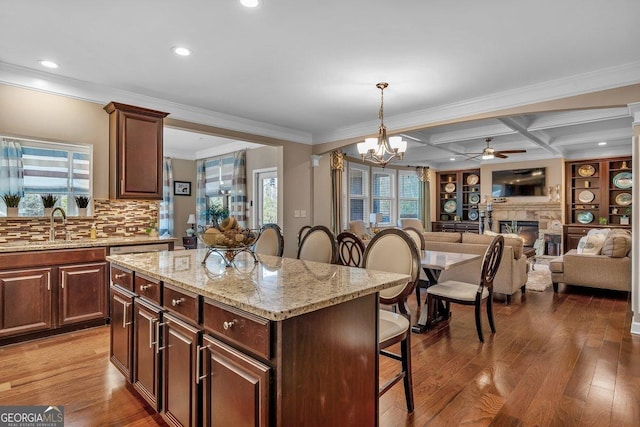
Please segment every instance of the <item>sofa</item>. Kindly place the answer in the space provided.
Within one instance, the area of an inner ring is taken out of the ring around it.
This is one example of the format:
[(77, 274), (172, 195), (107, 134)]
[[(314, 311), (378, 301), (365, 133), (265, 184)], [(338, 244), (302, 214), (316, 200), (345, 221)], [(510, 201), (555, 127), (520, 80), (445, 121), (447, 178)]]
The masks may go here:
[(631, 233), (627, 230), (616, 230), (600, 229), (603, 231), (591, 230), (588, 235), (581, 238), (577, 249), (573, 249), (561, 256), (550, 261), (549, 266), (554, 291), (558, 292), (558, 284), (562, 283), (581, 286), (630, 292), (631, 288)]
[[(450, 252), (475, 254), (482, 255), (479, 259), (441, 272), (439, 280), (455, 280), (474, 283), (479, 283), (481, 273), (482, 257), (494, 236), (488, 235), (480, 235), (473, 233), (441, 232), (423, 232), (426, 249)], [(505, 244), (499, 268), (494, 280), (493, 289), (494, 293), (506, 295), (506, 303), (510, 304), (511, 296), (519, 290), (524, 293), (527, 279), (528, 266), (527, 259), (523, 252), (523, 242), (520, 238), (505, 237)]]

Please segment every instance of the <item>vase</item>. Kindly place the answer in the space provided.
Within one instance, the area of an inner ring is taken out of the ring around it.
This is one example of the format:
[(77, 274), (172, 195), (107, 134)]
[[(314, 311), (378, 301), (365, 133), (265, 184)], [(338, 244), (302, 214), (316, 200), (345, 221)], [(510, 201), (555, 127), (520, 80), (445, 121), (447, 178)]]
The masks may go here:
[(49, 217), (51, 215), (53, 208), (46, 208), (45, 206), (44, 211), (44, 215), (45, 217)]
[(87, 208), (78, 208), (79, 212), (79, 216), (82, 217), (86, 217), (87, 215)]
[(20, 208), (16, 207), (7, 207), (7, 217), (17, 217), (19, 216), (18, 209)]

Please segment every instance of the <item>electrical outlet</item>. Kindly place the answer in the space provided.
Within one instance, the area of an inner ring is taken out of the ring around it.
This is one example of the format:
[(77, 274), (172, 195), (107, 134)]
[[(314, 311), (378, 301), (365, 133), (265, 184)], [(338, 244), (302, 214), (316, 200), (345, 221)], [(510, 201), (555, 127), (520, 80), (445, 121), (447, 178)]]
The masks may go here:
[(138, 231), (138, 227), (136, 226), (126, 226), (126, 232), (133, 233), (137, 232)]
[(114, 225), (107, 225), (103, 226), (103, 232), (108, 233), (114, 233), (117, 231), (117, 227)]

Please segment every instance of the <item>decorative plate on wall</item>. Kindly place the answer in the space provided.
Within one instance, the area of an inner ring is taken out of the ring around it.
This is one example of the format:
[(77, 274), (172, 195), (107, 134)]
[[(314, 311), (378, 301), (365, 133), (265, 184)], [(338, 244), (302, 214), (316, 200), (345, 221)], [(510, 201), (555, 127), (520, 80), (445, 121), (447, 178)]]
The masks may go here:
[(445, 190), (447, 193), (451, 193), (455, 191), (455, 184), (450, 182), (445, 185)]
[(613, 181), (614, 186), (621, 189), (627, 189), (632, 187), (632, 173), (628, 172), (620, 172), (614, 176)]
[(579, 223), (586, 224), (591, 223), (593, 220), (593, 215), (591, 212), (585, 211), (587, 212), (582, 212), (577, 215), (577, 219)]
[(470, 210), (468, 215), (469, 219), (470, 220), (474, 221), (478, 219), (479, 215), (477, 210)]
[(480, 195), (477, 193), (473, 193), (469, 195), (469, 203), (472, 204), (478, 204), (480, 201)]
[(595, 172), (595, 168), (591, 165), (582, 165), (578, 170), (578, 174), (583, 177), (587, 177), (592, 176)]
[(474, 185), (478, 183), (479, 182), (479, 178), (477, 175), (473, 174), (467, 177), (467, 184), (470, 185)]
[(588, 190), (584, 190), (579, 193), (578, 198), (580, 202), (584, 203), (588, 203), (594, 200), (595, 196), (594, 193)]
[(632, 195), (629, 193), (620, 193), (615, 197), (615, 201), (617, 205), (623, 206), (627, 206), (631, 204), (632, 202)]
[(453, 213), (456, 211), (457, 205), (456, 201), (454, 200), (448, 200), (448, 201), (444, 203), (444, 211), (448, 213)]

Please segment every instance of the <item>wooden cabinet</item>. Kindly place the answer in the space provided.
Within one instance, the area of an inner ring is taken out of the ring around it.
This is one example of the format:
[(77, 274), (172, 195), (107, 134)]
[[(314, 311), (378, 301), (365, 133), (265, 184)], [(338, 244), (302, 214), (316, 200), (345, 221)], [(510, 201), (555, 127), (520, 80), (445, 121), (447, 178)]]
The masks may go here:
[(110, 315), (111, 319), (110, 336), (110, 360), (118, 370), (120, 370), (128, 381), (132, 382), (132, 358), (133, 354), (132, 350), (133, 338), (133, 314), (134, 294), (116, 285), (110, 287)]
[(201, 334), (200, 329), (183, 321), (168, 313), (164, 315), (162, 348), (163, 353), (162, 364), (162, 379), (163, 385), (162, 402), (162, 416), (169, 424), (177, 426), (198, 426), (200, 411), (200, 397), (199, 393), (200, 371), (200, 359), (201, 353), (198, 345)]
[(432, 223), (432, 231), (437, 232), (462, 232), (479, 233), (479, 222), (461, 221), (437, 221)]
[(52, 294), (51, 284), (52, 268), (40, 268), (38, 269), (25, 269), (0, 272), (0, 337), (16, 335), (46, 330), (52, 327), (53, 317), (51, 308)]
[(269, 426), (270, 367), (223, 343), (205, 334), (203, 338), (203, 345), (201, 349), (204, 353), (203, 360), (203, 425), (262, 426)]
[(574, 161), (565, 163), (566, 181), (566, 220), (568, 224), (593, 225), (624, 225), (623, 217), (630, 218), (631, 198), (632, 193), (631, 180), (632, 166), (631, 157), (612, 158)]
[(133, 386), (155, 411), (161, 411), (159, 384), (161, 360), (160, 355), (160, 332), (162, 317), (162, 309), (158, 306), (148, 302), (143, 298), (136, 298), (134, 302), (134, 335), (133, 374)]
[(162, 199), (163, 145), (163, 119), (168, 113), (133, 106), (119, 103), (112, 102), (104, 107), (109, 115), (110, 149), (110, 197), (128, 199)]
[(105, 256), (105, 248), (91, 248), (4, 253), (0, 254), (0, 339), (0, 344), (20, 341), (86, 326), (93, 326), (105, 323), (108, 317), (108, 305), (107, 274)]
[[(480, 186), (480, 169), (471, 169), (469, 170), (446, 171), (437, 173), (437, 194), (438, 208), (436, 228), (446, 227), (438, 225), (440, 224), (456, 220), (464, 224), (471, 222), (477, 224), (471, 230), (477, 232), (479, 217), (479, 205), (481, 201)], [(447, 228), (440, 231), (454, 231)], [(466, 229), (468, 225), (460, 226)]]
[(62, 266), (58, 268), (59, 276), (58, 281), (59, 285), (58, 298), (59, 325), (66, 325), (98, 319), (105, 319), (107, 315), (107, 306), (106, 299), (107, 295), (106, 262), (66, 266)]
[(197, 237), (195, 236), (191, 236), (187, 237), (182, 237), (182, 244), (185, 249), (196, 249), (197, 247)]

